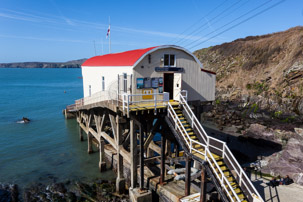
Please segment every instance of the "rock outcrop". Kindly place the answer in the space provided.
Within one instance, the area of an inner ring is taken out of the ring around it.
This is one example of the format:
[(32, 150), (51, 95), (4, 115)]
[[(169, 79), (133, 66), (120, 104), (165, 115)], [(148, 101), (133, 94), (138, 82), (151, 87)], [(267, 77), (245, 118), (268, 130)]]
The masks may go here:
[(274, 113), (288, 114), (292, 116), (303, 116), (303, 27), (299, 26), (286, 31), (260, 36), (250, 36), (243, 39), (238, 39), (232, 42), (195, 51), (194, 53), (203, 64), (205, 68), (217, 73), (217, 78), (216, 95), (217, 99), (223, 99), (231, 100), (244, 98), (249, 100), (251, 104), (257, 104), (259, 107)]
[(76, 60), (65, 62), (28, 62), (10, 63), (0, 63), (0, 68), (80, 68), (82, 64), (86, 59), (78, 59), (80, 60)]

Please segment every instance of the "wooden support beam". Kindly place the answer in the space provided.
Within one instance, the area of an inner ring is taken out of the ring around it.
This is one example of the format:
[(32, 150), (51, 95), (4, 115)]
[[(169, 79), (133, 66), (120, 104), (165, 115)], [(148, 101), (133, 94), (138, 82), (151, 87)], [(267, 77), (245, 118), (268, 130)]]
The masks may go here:
[(165, 180), (165, 155), (166, 139), (166, 134), (164, 133), (162, 133), (161, 138), (161, 163), (160, 178), (160, 184), (163, 184)]
[(117, 124), (115, 120), (115, 118), (112, 114), (108, 114), (109, 116), (110, 121), (113, 134), (115, 142), (116, 140), (117, 142)]
[(79, 124), (79, 137), (80, 141), (83, 141), (83, 134), (81, 126)]
[(142, 120), (142, 123), (139, 128), (140, 134), (140, 189), (143, 190), (144, 188), (144, 133), (146, 133), (146, 122)]
[(120, 154), (122, 155), (124, 160), (126, 160), (130, 165), (131, 163), (131, 156), (130, 152), (129, 152), (122, 147), (120, 145)]
[(201, 184), (200, 189), (201, 187), (200, 196), (200, 202), (206, 202), (206, 182), (205, 177), (206, 179), (205, 174), (205, 168), (202, 164), (201, 168), (202, 166), (201, 173)]
[(131, 188), (136, 188), (137, 180), (137, 137), (135, 131), (134, 119), (130, 119), (130, 144), (131, 162)]
[(149, 135), (145, 141), (144, 146), (145, 151), (148, 147), (148, 146), (153, 139), (153, 138), (155, 134), (154, 130), (158, 128), (160, 124), (160, 122), (158, 118), (155, 124), (154, 124), (149, 133)]
[(179, 157), (179, 144), (177, 143), (175, 143), (175, 155), (176, 153), (175, 157)]
[(150, 145), (149, 143), (149, 149), (151, 149), (156, 152), (156, 153), (161, 154), (161, 147), (159, 147), (156, 143), (155, 145), (154, 141), (151, 141)]
[(89, 154), (93, 153), (92, 144), (92, 135), (89, 131), (87, 134), (88, 146), (88, 154)]
[(116, 149), (117, 149), (116, 146), (116, 144), (113, 138), (110, 137), (107, 133), (103, 132), (101, 132), (101, 136), (108, 142)]
[(79, 125), (86, 134), (88, 133), (88, 131), (83, 123), (79, 123)]
[(186, 163), (185, 179), (185, 196), (186, 196), (190, 195), (190, 191), (191, 179), (191, 159), (187, 154), (186, 156), (186, 160), (185, 165)]
[[(116, 118), (116, 139), (117, 147), (116, 145), (117, 151), (117, 173), (116, 186), (116, 190), (119, 194), (123, 194), (125, 191), (125, 180), (123, 174), (123, 158), (120, 152), (121, 144), (122, 146), (122, 129), (121, 125), (119, 121), (119, 115), (117, 115)], [(112, 122), (112, 128), (114, 125)], [(110, 121), (113, 122), (115, 121), (113, 120)], [(110, 117), (113, 115), (109, 115)], [(113, 119), (112, 117), (111, 119)]]
[(123, 144), (122, 144), (125, 149), (130, 143), (130, 134), (132, 134), (128, 131), (126, 138), (124, 140)]
[(99, 163), (99, 171), (102, 172), (106, 170), (105, 154), (104, 147), (105, 143), (104, 142), (104, 138), (100, 137), (99, 142), (99, 156), (100, 154)]
[(101, 135), (96, 132), (93, 128), (89, 128), (89, 130), (88, 130), (91, 135), (96, 139), (99, 140), (101, 136)]

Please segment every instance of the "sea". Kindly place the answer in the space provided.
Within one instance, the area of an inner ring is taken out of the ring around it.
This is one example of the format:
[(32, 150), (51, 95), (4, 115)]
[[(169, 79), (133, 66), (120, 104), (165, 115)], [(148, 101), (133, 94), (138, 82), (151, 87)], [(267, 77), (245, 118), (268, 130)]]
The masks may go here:
[[(61, 111), (68, 105), (74, 103), (75, 100), (83, 97), (83, 91), (81, 69), (36, 69), (14, 68), (0, 68), (0, 183), (18, 184), (21, 188), (37, 183), (47, 184), (55, 182), (76, 181), (82, 181), (87, 182), (97, 179), (106, 179), (111, 180), (116, 177), (112, 170), (101, 173), (98, 171), (99, 153), (87, 154), (87, 141), (79, 142), (78, 126), (75, 119), (66, 120)], [(30, 123), (22, 123), (22, 117), (26, 117), (30, 119)]]

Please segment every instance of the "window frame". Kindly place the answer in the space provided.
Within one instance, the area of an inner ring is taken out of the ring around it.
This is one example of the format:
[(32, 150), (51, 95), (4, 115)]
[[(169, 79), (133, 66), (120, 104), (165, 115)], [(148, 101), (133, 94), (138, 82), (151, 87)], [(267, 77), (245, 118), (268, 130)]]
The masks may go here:
[[(164, 54), (163, 59), (163, 66), (166, 67), (176, 67), (176, 55), (174, 54), (168, 54)], [(168, 65), (165, 65), (165, 56), (167, 55), (168, 57)], [(174, 57), (174, 62), (173, 60), (174, 64), (175, 65), (171, 65), (171, 56), (173, 55)]]

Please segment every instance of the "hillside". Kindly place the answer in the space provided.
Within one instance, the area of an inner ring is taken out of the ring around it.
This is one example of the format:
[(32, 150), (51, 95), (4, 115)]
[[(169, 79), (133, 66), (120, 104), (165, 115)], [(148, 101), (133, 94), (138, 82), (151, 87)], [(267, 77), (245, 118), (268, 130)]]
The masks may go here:
[(204, 65), (204, 68), (211, 70), (217, 73), (217, 98), (233, 100), (237, 99), (246, 100), (253, 100), (259, 107), (272, 111), (284, 113), (290, 113), (303, 114), (303, 27), (299, 26), (286, 31), (260, 36), (251, 36), (208, 48), (195, 51), (194, 53)]
[(28, 62), (10, 63), (0, 63), (0, 68), (80, 68), (82, 63), (87, 59), (80, 59), (78, 60), (74, 60), (66, 62), (57, 62), (59, 63), (53, 62)]

